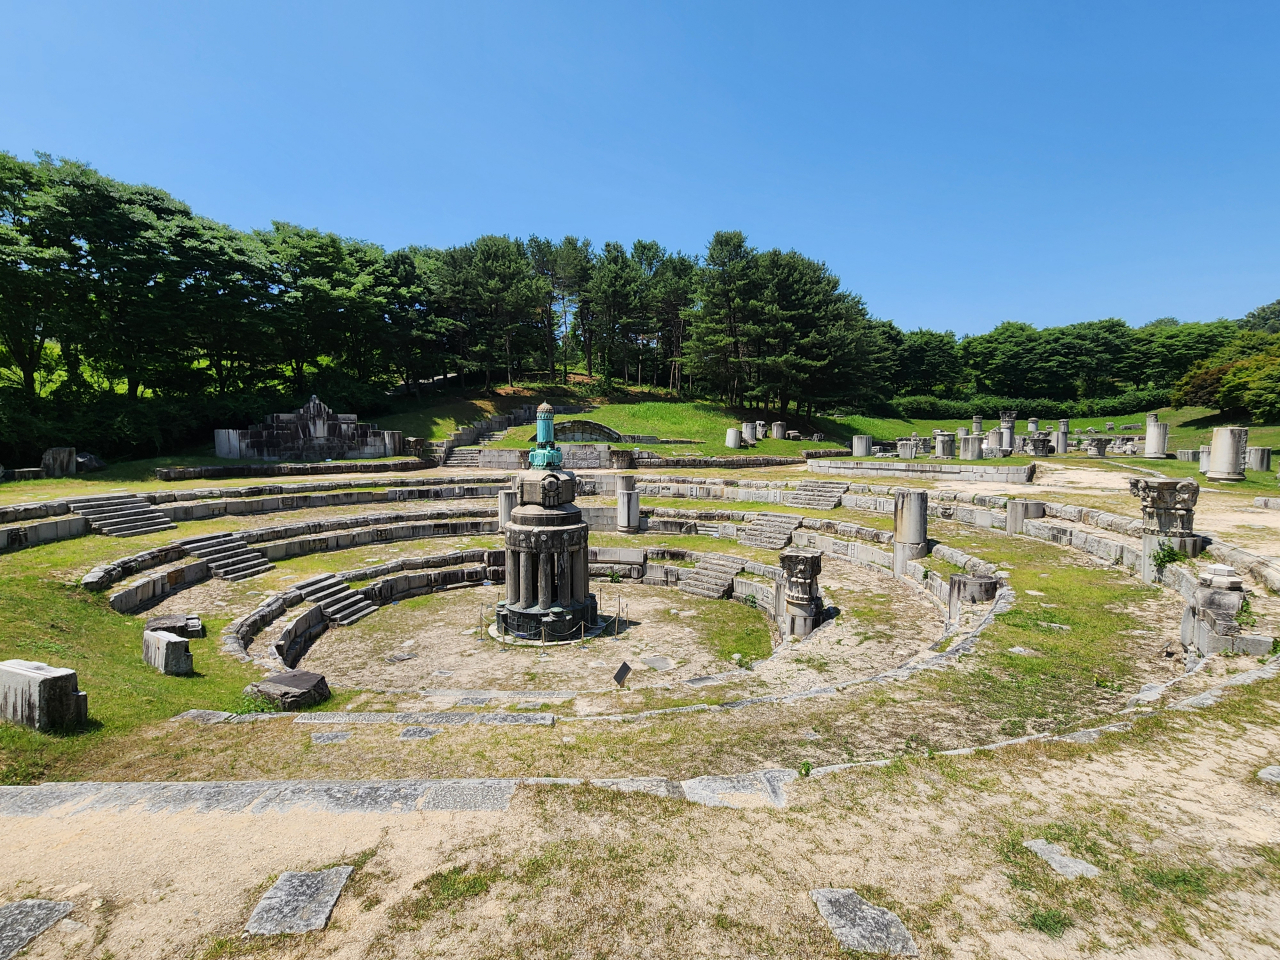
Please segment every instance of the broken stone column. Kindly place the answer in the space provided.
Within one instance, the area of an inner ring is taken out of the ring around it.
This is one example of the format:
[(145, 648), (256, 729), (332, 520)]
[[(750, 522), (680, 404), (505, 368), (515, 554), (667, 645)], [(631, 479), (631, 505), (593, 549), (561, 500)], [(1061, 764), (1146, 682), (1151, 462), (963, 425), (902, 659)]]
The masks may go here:
[(1167, 454), (1167, 444), (1169, 427), (1168, 423), (1159, 422), (1156, 414), (1148, 414), (1146, 421), (1146, 429), (1144, 445), (1144, 457), (1151, 459), (1165, 459)]
[(786, 423), (782, 421), (778, 421), (771, 424), (770, 432), (772, 439), (785, 439), (786, 435)]
[(1155, 555), (1163, 545), (1178, 550), (1190, 557), (1198, 556), (1201, 551), (1201, 539), (1193, 533), (1194, 511), (1200, 489), (1197, 482), (1187, 479), (1163, 479), (1129, 478), (1130, 493), (1141, 500), (1143, 519), (1143, 556), (1141, 576), (1144, 582), (1151, 583), (1157, 580), (1159, 574), (1154, 562)]
[(1271, 468), (1271, 448), (1267, 447), (1249, 446), (1246, 450), (1246, 465), (1247, 469), (1263, 472), (1269, 472)]
[(768, 436), (769, 430), (769, 424), (764, 421), (759, 421), (755, 421), (755, 433), (757, 440), (763, 440)]
[(513, 489), (499, 490), (498, 499), (498, 510), (499, 530), (505, 530), (507, 525), (510, 521), (512, 512), (518, 501), (518, 492)]
[(994, 577), (986, 575), (952, 574), (949, 579), (948, 620), (954, 623), (958, 621), (963, 605), (993, 602), (997, 594), (1000, 582)]
[(1065, 454), (1069, 450), (1070, 425), (1068, 419), (1059, 419), (1057, 431), (1052, 434), (1051, 441), (1055, 453), (1059, 455)]
[(785, 576), (783, 609), (779, 612), (779, 627), (784, 636), (803, 638), (813, 631), (821, 622), (823, 603), (818, 587), (817, 578), (821, 571), (821, 550), (798, 547), (790, 547), (779, 553), (779, 560)]
[(972, 434), (976, 436), (984, 434), (983, 417), (979, 415), (974, 415), (972, 418)]
[(1028, 434), (1034, 434), (1039, 432), (1039, 419), (1036, 417), (1029, 417), (1027, 420), (1027, 430)]
[(1099, 436), (1087, 436), (1083, 441), (1086, 447), (1087, 455), (1091, 458), (1105, 458), (1110, 439), (1104, 435)]
[(983, 443), (985, 438), (981, 435), (959, 437), (959, 460), (983, 460)]
[(956, 428), (955, 435), (957, 439), (959, 439), (968, 436), (970, 432), (968, 426), (961, 426)]
[(1014, 435), (1016, 427), (1017, 411), (1000, 411), (1000, 449), (1011, 451), (1014, 447)]
[(852, 456), (857, 457), (867, 457), (872, 456), (873, 441), (873, 437), (869, 435), (856, 435), (851, 438), (850, 445)]
[(72, 447), (54, 447), (46, 450), (42, 457), (42, 467), (45, 478), (60, 478), (74, 475), (76, 471), (76, 449)]
[(898, 458), (908, 460), (915, 459), (917, 451), (917, 445), (915, 441), (909, 440), (896, 442)]
[(906, 563), (910, 560), (919, 560), (928, 554), (927, 531), (927, 516), (928, 496), (925, 490), (900, 490), (895, 492), (893, 566), (894, 576), (903, 576), (906, 571)]
[(956, 444), (957, 438), (955, 434), (942, 432), (935, 435), (935, 450), (933, 456), (937, 458), (953, 459), (956, 455)]
[(743, 422), (741, 426), (741, 433), (743, 442), (750, 444), (754, 444), (757, 439), (755, 422)]
[(634, 534), (639, 532), (640, 520), (640, 495), (635, 489), (635, 477), (629, 475), (617, 477), (617, 526), (618, 532)]
[(1231, 653), (1261, 656), (1270, 652), (1273, 638), (1254, 634), (1244, 634), (1239, 621), (1247, 599), (1242, 580), (1231, 566), (1211, 563), (1199, 577), (1199, 584), (1184, 612), (1181, 631), (1181, 640), (1184, 651), (1203, 657), (1223, 653)]
[(737, 428), (728, 428), (726, 431), (725, 445), (730, 449), (741, 449), (742, 437), (741, 431)]
[(179, 676), (187, 676), (193, 673), (193, 657), (189, 650), (189, 640), (167, 631), (159, 630), (145, 630), (143, 634), (143, 658), (146, 663), (166, 675)]
[(986, 438), (986, 448), (996, 456), (1002, 456), (1001, 450), (1002, 434), (1001, 429), (997, 427), (989, 431)]
[(1043, 501), (1022, 499), (1009, 499), (1006, 505), (1006, 534), (1011, 535), (1022, 534), (1025, 519), (1042, 519), (1045, 515), (1045, 505)]
[(26, 726), (41, 732), (80, 727), (87, 721), (87, 694), (79, 691), (76, 671), (66, 668), (55, 667), (39, 662), (12, 659), (0, 662), (0, 719)]
[(1198, 469), (1201, 474), (1207, 473), (1209, 467), (1211, 446), (1201, 445), (1199, 449), (1198, 460)]
[(1209, 480), (1237, 482), (1245, 479), (1243, 468), (1248, 437), (1248, 428), (1228, 426), (1214, 428), (1209, 459), (1209, 465), (1206, 475)]

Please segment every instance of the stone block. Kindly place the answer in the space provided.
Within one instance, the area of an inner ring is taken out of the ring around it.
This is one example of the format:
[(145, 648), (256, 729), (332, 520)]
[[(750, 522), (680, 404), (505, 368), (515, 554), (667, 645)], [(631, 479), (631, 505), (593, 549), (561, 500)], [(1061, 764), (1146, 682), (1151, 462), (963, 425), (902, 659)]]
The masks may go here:
[(52, 667), (44, 663), (14, 659), (0, 662), (0, 719), (24, 725), (42, 732), (59, 729), (70, 729), (83, 725), (87, 720), (87, 694), (79, 691), (76, 671), (66, 668)]
[(18, 954), (30, 942), (54, 924), (68, 915), (75, 905), (69, 901), (51, 901), (36, 899), (24, 899), (0, 906), (0, 960), (8, 960)]
[(177, 676), (187, 676), (193, 673), (193, 658), (190, 652), (188, 639), (166, 631), (148, 629), (143, 632), (143, 658), (148, 664), (166, 675)]
[(329, 699), (331, 694), (323, 675), (301, 670), (291, 670), (269, 676), (263, 680), (249, 685), (245, 688), (245, 695), (258, 696), (270, 701), (282, 710), (301, 710)]
[(1070, 856), (1060, 847), (1043, 839), (1024, 840), (1023, 846), (1047, 862), (1052, 870), (1060, 875), (1069, 879), (1094, 878), (1100, 875), (1100, 870), (1089, 862)]
[(314, 872), (285, 871), (257, 904), (245, 928), (249, 934), (264, 935), (299, 934), (324, 928), (327, 924), (341, 892), (353, 870), (352, 866), (340, 866), (331, 869)]
[(779, 421), (771, 423), (771, 429), (770, 434), (773, 439), (785, 439), (787, 430), (785, 422)]
[(919, 953), (911, 936), (898, 916), (890, 911), (869, 903), (852, 890), (840, 889), (818, 889), (811, 891), (811, 896), (839, 944), (846, 950), (877, 955), (916, 957)]
[(54, 447), (46, 450), (42, 457), (42, 469), (46, 478), (60, 478), (74, 475), (76, 471), (76, 450), (72, 447)]
[(1246, 450), (1246, 465), (1248, 469), (1263, 472), (1269, 472), (1271, 468), (1271, 447), (1248, 446)]
[(145, 627), (146, 631), (164, 631), (181, 637), (194, 638), (201, 638), (205, 636), (205, 629), (198, 615), (192, 614), (175, 614), (153, 617), (148, 619)]

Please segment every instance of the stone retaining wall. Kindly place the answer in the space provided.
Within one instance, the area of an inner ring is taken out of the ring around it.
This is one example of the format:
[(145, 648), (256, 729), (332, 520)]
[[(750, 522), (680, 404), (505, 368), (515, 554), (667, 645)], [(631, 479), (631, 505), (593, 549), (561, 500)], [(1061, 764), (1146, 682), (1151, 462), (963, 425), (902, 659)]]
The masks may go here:
[(0, 553), (31, 546), (85, 536), (90, 532), (88, 519), (80, 516), (70, 516), (60, 519), (43, 521), (31, 524), (0, 527)]
[(208, 563), (204, 560), (197, 560), (189, 564), (140, 580), (109, 596), (109, 605), (118, 613), (132, 613), (153, 605), (165, 596), (207, 579), (209, 575)]
[(478, 585), (491, 579), (490, 572), (495, 569), (482, 564), (478, 566), (423, 570), (399, 574), (378, 580), (356, 591), (365, 599), (374, 604), (381, 606), (392, 602), (428, 594), (444, 589), (455, 588), (462, 585)]
[[(394, 524), (283, 540), (272, 540), (256, 547), (272, 562), (292, 557), (402, 540), (454, 536), (471, 536), (497, 532), (498, 525), (495, 519)], [(262, 543), (264, 538), (254, 538), (255, 530), (240, 535), (248, 544)]]
[(1032, 483), (1035, 473), (1035, 464), (1019, 465), (989, 465), (979, 462), (939, 463), (924, 461), (906, 461), (887, 458), (873, 461), (859, 460), (837, 462), (823, 459), (808, 460), (808, 470), (814, 473), (828, 475), (892, 477), (906, 479), (1017, 483)]
[(282, 661), (288, 668), (294, 669), (315, 640), (328, 629), (328, 619), (320, 605), (316, 604), (310, 607), (300, 615), (287, 623), (276, 640), (271, 645), (272, 654)]
[(97, 566), (82, 578), (81, 585), (87, 589), (94, 591), (100, 591), (125, 578), (148, 569), (179, 561), (188, 555), (187, 549), (179, 544), (172, 544), (116, 560), (106, 565)]
[(299, 476), (354, 473), (371, 474), (393, 472), (405, 472), (429, 469), (439, 465), (435, 460), (416, 459), (377, 461), (344, 460), (324, 463), (283, 463), (159, 468), (155, 470), (157, 479), (167, 482), (203, 479), (253, 477)]

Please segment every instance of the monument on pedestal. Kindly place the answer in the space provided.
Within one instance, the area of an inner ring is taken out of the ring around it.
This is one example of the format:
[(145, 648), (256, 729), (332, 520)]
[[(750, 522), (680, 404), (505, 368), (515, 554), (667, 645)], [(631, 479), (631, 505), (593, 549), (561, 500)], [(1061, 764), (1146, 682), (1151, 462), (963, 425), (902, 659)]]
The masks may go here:
[(1198, 556), (1201, 551), (1201, 539), (1193, 533), (1194, 510), (1199, 494), (1199, 484), (1189, 479), (1161, 479), (1131, 478), (1129, 482), (1131, 494), (1141, 500), (1143, 519), (1143, 553), (1142, 580), (1149, 583), (1154, 581), (1158, 573), (1153, 558), (1163, 545), (1193, 557)]
[(817, 578), (821, 571), (821, 551), (802, 547), (789, 547), (780, 553), (779, 560), (786, 577), (784, 588), (784, 604), (779, 616), (779, 626), (784, 636), (805, 637), (820, 624), (823, 610), (822, 599), (818, 589)]

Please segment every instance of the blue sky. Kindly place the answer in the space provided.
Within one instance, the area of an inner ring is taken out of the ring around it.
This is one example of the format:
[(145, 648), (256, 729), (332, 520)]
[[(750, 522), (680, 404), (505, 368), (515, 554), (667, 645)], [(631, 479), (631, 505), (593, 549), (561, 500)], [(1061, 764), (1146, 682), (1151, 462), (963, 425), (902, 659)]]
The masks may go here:
[(117, 179), (161, 185), (207, 216), (247, 229), (282, 219), (396, 247), (463, 243), (485, 232), (656, 241), (700, 253), (716, 229), (742, 229), (756, 246), (792, 248), (827, 262), (876, 314), (902, 324), (977, 333), (1008, 319), (1044, 326), (1120, 315), (1136, 325), (1167, 314), (1191, 321), (1235, 316), (1280, 296), (1280, 4), (1208, 3), (562, 3), (44, 3), (3, 4), (4, 57), (0, 59), (0, 148), (27, 158), (37, 149), (86, 161)]

